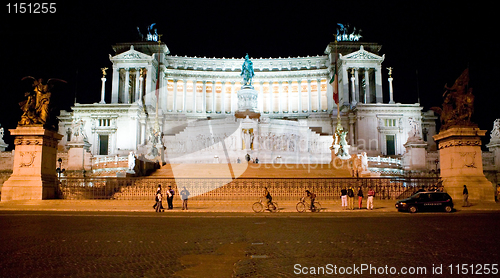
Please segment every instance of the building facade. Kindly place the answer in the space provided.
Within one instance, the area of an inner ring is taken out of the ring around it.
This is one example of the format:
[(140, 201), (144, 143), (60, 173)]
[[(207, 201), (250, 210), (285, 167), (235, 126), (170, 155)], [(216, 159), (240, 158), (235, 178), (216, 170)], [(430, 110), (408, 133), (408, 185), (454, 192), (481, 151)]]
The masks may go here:
[[(236, 163), (247, 155), (264, 163), (329, 163), (331, 159), (331, 147), (337, 120), (337, 107), (333, 99), (333, 88), (330, 83), (337, 60), (340, 114), (343, 127), (348, 130), (348, 141), (351, 153), (366, 152), (372, 160), (388, 157), (399, 158), (406, 154), (405, 144), (411, 136), (421, 136), (429, 153), (437, 150), (432, 137), (436, 132), (434, 112), (424, 112), (419, 104), (394, 103), (391, 88), (390, 99), (383, 99), (384, 70), (382, 66), (385, 55), (379, 56), (381, 46), (375, 43), (347, 42), (330, 43), (322, 55), (282, 58), (251, 58), (255, 74), (252, 81), (253, 89), (257, 92), (256, 111), (260, 117), (239, 118), (235, 116), (238, 111), (238, 93), (244, 84), (240, 74), (244, 58), (230, 58), (182, 57), (170, 54), (166, 44), (154, 42), (119, 43), (114, 46), (115, 55), (110, 55), (112, 91), (104, 92), (104, 85), (107, 80), (103, 75), (102, 102), (91, 104), (75, 104), (71, 112), (61, 111), (59, 131), (65, 135), (60, 144), (63, 149), (68, 147), (73, 132), (74, 122), (83, 120), (92, 157), (127, 156), (131, 151), (148, 159), (174, 163)], [(111, 93), (111, 103), (105, 103), (103, 95)]]

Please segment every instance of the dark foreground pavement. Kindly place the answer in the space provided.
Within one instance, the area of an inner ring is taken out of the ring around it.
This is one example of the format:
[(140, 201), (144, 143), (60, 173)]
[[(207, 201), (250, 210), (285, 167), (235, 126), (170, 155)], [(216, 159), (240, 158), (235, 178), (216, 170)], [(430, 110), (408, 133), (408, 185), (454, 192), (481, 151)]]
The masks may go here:
[(310, 273), (322, 273), (317, 277), (406, 277), (410, 276), (431, 277), (500, 277), (499, 264), (500, 212), (483, 210), (460, 210), (454, 213), (428, 213), (416, 214), (369, 211), (307, 214), (289, 213), (199, 213), (173, 213), (97, 211), (28, 211), (0, 210), (0, 277), (311, 277)]

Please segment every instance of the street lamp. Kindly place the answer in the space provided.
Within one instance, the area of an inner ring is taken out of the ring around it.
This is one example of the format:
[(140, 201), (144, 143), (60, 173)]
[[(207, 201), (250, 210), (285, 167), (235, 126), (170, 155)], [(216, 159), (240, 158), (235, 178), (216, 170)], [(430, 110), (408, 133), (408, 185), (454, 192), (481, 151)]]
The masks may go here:
[(436, 175), (439, 176), (438, 167), (439, 162), (439, 158), (436, 158), (435, 162), (434, 160), (435, 165), (436, 169), (435, 167)]
[(60, 179), (61, 175), (61, 174), (65, 172), (65, 169), (62, 168), (62, 158), (60, 158), (56, 161), (59, 163), (59, 167), (55, 169), (57, 170), (56, 171), (58, 175), (58, 179)]

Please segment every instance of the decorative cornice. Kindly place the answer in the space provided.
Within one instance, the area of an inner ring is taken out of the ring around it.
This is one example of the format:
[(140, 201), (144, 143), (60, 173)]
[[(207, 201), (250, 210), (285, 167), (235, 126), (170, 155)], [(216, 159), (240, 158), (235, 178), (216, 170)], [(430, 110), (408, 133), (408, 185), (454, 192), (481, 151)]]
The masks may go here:
[(480, 138), (473, 138), (467, 139), (463, 139), (453, 140), (453, 139), (441, 141), (438, 144), (438, 149), (443, 149), (451, 147), (468, 146), (481, 146), (481, 142)]

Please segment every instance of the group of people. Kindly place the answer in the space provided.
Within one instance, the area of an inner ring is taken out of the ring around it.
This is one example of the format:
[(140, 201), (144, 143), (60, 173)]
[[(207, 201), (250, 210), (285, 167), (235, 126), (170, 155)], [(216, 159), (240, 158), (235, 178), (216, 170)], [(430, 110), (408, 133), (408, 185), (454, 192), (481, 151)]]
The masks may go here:
[[(350, 188), (342, 188), (341, 191), (341, 201), (342, 207), (345, 211), (346, 209), (353, 210), (354, 208), (354, 200), (355, 196), (354, 191), (352, 187), (348, 187)], [(372, 211), (373, 207), (373, 199), (375, 195), (375, 191), (370, 187), (368, 188), (367, 199), (367, 209)], [(364, 196), (363, 192), (361, 187), (358, 187), (357, 198), (358, 196), (358, 208), (361, 209), (362, 207), (362, 203)]]
[[(343, 188), (341, 191), (341, 198), (342, 208), (347, 209), (354, 210), (354, 198), (355, 196), (352, 187), (347, 188), (349, 189)], [(367, 210), (373, 210), (373, 199), (375, 195), (375, 191), (369, 186), (367, 196)], [(307, 197), (310, 201), (310, 209), (313, 210), (313, 206), (316, 198), (316, 194), (305, 189), (305, 196), (301, 197), (302, 202)], [(272, 204), (272, 197), (266, 186), (264, 190), (262, 197), (266, 198), (266, 203), (268, 206)], [(364, 197), (363, 191), (362, 191), (361, 187), (358, 187), (358, 193), (357, 191), (358, 201), (358, 208), (361, 209), (362, 207), (362, 201)]]
[[(155, 203), (153, 206), (153, 210), (154, 208), (156, 212), (164, 212), (164, 208), (162, 204), (163, 195), (162, 192), (161, 184), (158, 184), (158, 187), (155, 196)], [(172, 210), (173, 208), (173, 199), (175, 194), (175, 190), (173, 190), (171, 186), (168, 186), (168, 188), (166, 191), (168, 210)], [(186, 210), (188, 209), (187, 205), (188, 201), (188, 198), (190, 194), (188, 190), (187, 190), (185, 186), (182, 191), (178, 194), (181, 196), (182, 204), (182, 210)]]

